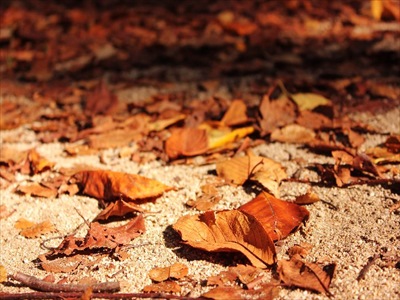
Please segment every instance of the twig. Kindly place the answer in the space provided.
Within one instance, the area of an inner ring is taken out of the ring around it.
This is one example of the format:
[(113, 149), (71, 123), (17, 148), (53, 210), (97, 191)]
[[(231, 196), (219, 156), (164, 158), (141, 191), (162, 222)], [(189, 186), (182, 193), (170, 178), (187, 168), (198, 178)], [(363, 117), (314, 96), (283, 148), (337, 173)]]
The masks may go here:
[(380, 256), (379, 254), (375, 254), (374, 256), (369, 257), (368, 262), (364, 266), (359, 273), (358, 278), (357, 276), (357, 281), (359, 281), (365, 278), (366, 274), (370, 268), (379, 257)]
[(82, 292), (91, 287), (94, 292), (115, 292), (120, 290), (120, 286), (119, 282), (104, 282), (91, 285), (89, 284), (58, 284), (44, 281), (33, 276), (28, 275), (20, 272), (16, 272), (16, 273), (8, 275), (8, 278), (17, 281), (30, 288), (41, 291), (48, 292)]
[[(137, 299), (141, 298), (146, 299), (167, 299), (190, 300), (202, 300), (207, 298), (201, 297), (195, 297), (178, 296), (169, 294), (157, 293), (118, 293), (114, 294), (108, 293), (91, 293), (91, 299), (120, 299), (124, 300), (133, 299)], [(5, 300), (11, 300), (34, 299), (58, 299), (62, 300), (67, 299), (79, 299), (82, 297), (82, 293), (72, 292), (67, 293), (63, 292), (45, 292), (23, 293), (18, 294), (14, 293), (0, 293), (0, 299)]]

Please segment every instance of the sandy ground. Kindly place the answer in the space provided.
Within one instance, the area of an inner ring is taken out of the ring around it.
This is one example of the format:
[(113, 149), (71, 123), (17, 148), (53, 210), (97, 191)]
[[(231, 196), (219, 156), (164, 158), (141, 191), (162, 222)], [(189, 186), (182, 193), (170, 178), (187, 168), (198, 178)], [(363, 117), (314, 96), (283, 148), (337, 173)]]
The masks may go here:
[[(119, 158), (115, 150), (104, 151), (105, 164), (100, 161), (98, 156), (67, 157), (63, 152), (63, 145), (58, 143), (42, 144), (37, 141), (33, 133), (25, 128), (1, 132), (2, 148), (4, 139), (13, 136), (16, 142), (6, 144), (20, 149), (36, 148), (38, 152), (50, 160), (56, 162), (56, 168), (68, 167), (76, 163), (83, 163), (106, 169), (140, 174), (180, 189), (166, 193), (154, 203), (144, 204), (144, 208), (157, 213), (145, 215), (147, 232), (131, 243), (136, 246), (128, 250), (130, 257), (122, 262), (105, 256), (94, 265), (66, 274), (54, 274), (57, 279), (65, 278), (73, 282), (85, 277), (91, 277), (101, 281), (121, 281), (123, 292), (140, 292), (143, 287), (151, 283), (148, 273), (151, 268), (167, 266), (180, 261), (189, 267), (189, 279), (183, 286), (182, 295), (197, 296), (211, 288), (202, 285), (208, 276), (217, 274), (228, 266), (244, 260), (239, 254), (211, 254), (180, 245), (179, 236), (170, 228), (181, 215), (195, 212), (184, 205), (187, 201), (194, 198), (209, 176), (208, 171), (216, 169), (214, 165), (196, 167), (183, 165), (171, 166), (156, 161), (142, 166), (125, 158)], [(307, 259), (313, 262), (337, 263), (337, 270), (330, 289), (336, 299), (400, 299), (400, 270), (379, 259), (373, 264), (363, 280), (357, 281), (357, 276), (372, 255), (383, 253), (394, 256), (400, 254), (400, 216), (398, 212), (389, 212), (390, 207), (400, 201), (400, 196), (380, 186), (361, 185), (343, 189), (334, 187), (314, 187), (314, 191), (324, 200), (308, 206), (311, 218), (303, 228), (280, 243), (278, 258), (287, 258), (286, 250), (295, 244), (304, 242), (314, 245)], [(55, 199), (44, 199), (17, 195), (13, 192), (15, 184), (1, 191), (0, 203), (6, 205), (8, 210), (16, 210), (9, 218), (0, 220), (0, 263), (10, 272), (19, 271), (42, 278), (48, 274), (35, 265), (35, 258), (47, 251), (40, 247), (41, 242), (50, 237), (64, 236), (74, 231), (83, 221), (76, 210), (87, 220), (92, 220), (100, 210), (97, 201), (89, 197), (64, 195)], [(279, 143), (271, 143), (258, 146), (253, 149), (255, 153), (275, 159), (286, 167), (289, 176), (302, 167), (296, 162), (296, 158), (305, 159), (308, 163), (331, 161), (325, 157), (316, 155), (298, 146)], [(20, 217), (35, 221), (49, 220), (58, 228), (56, 233), (37, 239), (25, 239), (13, 225)], [(355, 117), (391, 132), (399, 132), (400, 108), (374, 116), (364, 113)], [(240, 187), (222, 186), (219, 190), (223, 199), (215, 209), (226, 209), (235, 208), (253, 198)], [(325, 299), (328, 297), (299, 289), (281, 289), (278, 299)], [(281, 188), (281, 197), (289, 201), (308, 190), (308, 184), (284, 183)], [(154, 92), (152, 88), (138, 88), (122, 92), (120, 98), (134, 101)], [(0, 286), (1, 292), (31, 292), (28, 288), (8, 284)], [(385, 140), (385, 136), (368, 135), (364, 148), (378, 144)], [(48, 242), (47, 246), (56, 246), (62, 241), (58, 238)], [(17, 177), (20, 183), (28, 178), (22, 175)], [(316, 179), (315, 173), (303, 174)], [(86, 230), (84, 226), (79, 232), (84, 235)], [(42, 175), (31, 178), (39, 181)]]

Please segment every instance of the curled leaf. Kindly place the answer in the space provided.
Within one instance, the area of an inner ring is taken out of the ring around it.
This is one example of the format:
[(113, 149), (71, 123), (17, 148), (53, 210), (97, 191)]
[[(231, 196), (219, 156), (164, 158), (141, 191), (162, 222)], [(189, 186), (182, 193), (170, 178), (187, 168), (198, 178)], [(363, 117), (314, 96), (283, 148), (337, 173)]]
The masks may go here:
[(182, 216), (173, 226), (174, 230), (180, 234), (184, 242), (193, 247), (212, 252), (221, 252), (238, 251), (244, 254), (254, 266), (264, 268), (272, 264), (276, 261), (276, 254), (274, 244), (262, 226), (255, 218), (237, 210), (223, 211), (216, 212), (212, 211), (208, 211), (203, 214), (194, 216)]

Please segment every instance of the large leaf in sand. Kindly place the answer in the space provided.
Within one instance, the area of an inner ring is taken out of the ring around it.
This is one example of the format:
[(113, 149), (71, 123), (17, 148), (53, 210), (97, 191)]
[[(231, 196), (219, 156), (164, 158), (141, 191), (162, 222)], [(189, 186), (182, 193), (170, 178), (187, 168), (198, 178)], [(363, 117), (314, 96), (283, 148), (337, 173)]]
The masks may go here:
[(91, 170), (89, 171), (81, 171), (72, 176), (71, 180), (75, 181), (81, 189), (82, 193), (104, 201), (111, 201), (122, 198), (129, 200), (135, 200), (159, 197), (166, 191), (172, 190), (174, 188), (164, 185), (158, 181), (137, 175), (119, 172), (115, 172), (106, 170)]
[(273, 242), (259, 222), (255, 218), (237, 210), (223, 211), (216, 212), (212, 211), (208, 211), (201, 215), (189, 216), (189, 215), (181, 217), (172, 227), (181, 235), (184, 242), (190, 246), (208, 251), (215, 252), (238, 251), (244, 254), (254, 266), (264, 268), (276, 262), (276, 254)]
[(274, 240), (279, 240), (284, 238), (294, 231), (304, 222), (309, 218), (309, 213), (307, 209), (296, 204), (280, 200), (265, 192), (261, 192), (257, 197), (240, 207), (239, 210), (252, 216), (260, 222), (270, 237)]

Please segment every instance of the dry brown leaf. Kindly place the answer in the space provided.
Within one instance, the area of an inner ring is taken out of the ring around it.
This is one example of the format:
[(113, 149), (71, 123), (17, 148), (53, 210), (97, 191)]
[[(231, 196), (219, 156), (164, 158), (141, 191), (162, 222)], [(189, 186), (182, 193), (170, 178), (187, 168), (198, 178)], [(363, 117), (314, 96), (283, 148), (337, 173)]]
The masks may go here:
[(192, 216), (182, 216), (173, 226), (174, 230), (178, 232), (185, 243), (193, 247), (212, 252), (238, 251), (244, 254), (255, 267), (265, 268), (276, 261), (276, 256), (274, 244), (260, 223), (255, 218), (237, 210), (231, 211), (222, 211), (216, 212), (212, 211), (208, 211), (200, 215)]
[(286, 125), (294, 122), (296, 115), (296, 106), (291, 100), (286, 97), (282, 97), (276, 100), (270, 100), (269, 96), (265, 95), (263, 98), (259, 108), (261, 116), (261, 119), (259, 120), (259, 124), (261, 128), (261, 134), (264, 135), (270, 133), (275, 129)]
[(58, 192), (56, 189), (54, 189), (44, 186), (39, 183), (34, 183), (30, 184), (24, 185), (19, 185), (16, 189), (16, 191), (22, 193), (26, 195), (37, 196), (35, 197), (53, 198), (57, 196)]
[(179, 293), (181, 290), (181, 286), (180, 288), (179, 284), (174, 281), (165, 281), (161, 282), (145, 286), (143, 289), (144, 292), (153, 293)]
[(330, 264), (321, 269), (317, 264), (313, 263), (306, 263), (294, 256), (288, 261), (284, 260), (278, 261), (277, 271), (281, 280), (287, 285), (294, 286), (314, 291), (328, 295), (332, 295), (329, 291), (329, 286), (333, 277), (336, 266), (335, 264)]
[(139, 205), (132, 203), (124, 201), (124, 200), (119, 199), (114, 202), (109, 203), (106, 208), (99, 213), (94, 220), (106, 220), (110, 217), (115, 216), (121, 217), (119, 216), (124, 216), (132, 212), (142, 212), (144, 211)]
[[(76, 256), (68, 257), (63, 257), (53, 260), (48, 260), (44, 257), (43, 256), (43, 261), (40, 262), (40, 265), (45, 271), (55, 273), (69, 273), (77, 269), (81, 264), (84, 259), (84, 256), (80, 255), (74, 255)], [(38, 258), (41, 259), (41, 257)]]
[(82, 171), (77, 173), (71, 177), (72, 181), (75, 181), (81, 189), (82, 193), (93, 197), (100, 200), (111, 201), (122, 198), (126, 200), (133, 200), (155, 198), (162, 195), (163, 192), (172, 190), (173, 188), (165, 185), (155, 180), (133, 174), (103, 170), (91, 170), (89, 171)]
[(279, 185), (282, 179), (287, 177), (286, 173), (281, 165), (271, 159), (253, 155), (250, 155), (242, 157), (237, 157), (221, 162), (216, 165), (216, 170), (218, 175), (228, 181), (241, 186), (245, 181), (249, 179), (258, 181), (265, 187), (275, 194), (277, 194)]
[(307, 204), (311, 204), (320, 201), (320, 199), (318, 195), (311, 190), (310, 190), (306, 192), (307, 193), (296, 197), (295, 202), (297, 204), (302, 205)]
[(195, 200), (190, 200), (186, 202), (186, 205), (193, 207), (201, 211), (205, 211), (209, 210), (218, 203), (221, 199), (214, 183), (214, 184), (208, 184), (201, 186), (202, 194), (198, 196)]
[(118, 104), (118, 100), (117, 96), (111, 93), (107, 85), (104, 81), (100, 81), (100, 83), (95, 87), (94, 91), (87, 94), (86, 96), (85, 109), (84, 108), (85, 113), (89, 115), (106, 114), (112, 114), (116, 109)]
[(253, 266), (249, 265), (244, 265), (240, 264), (238, 265), (233, 267), (229, 267), (228, 270), (236, 274), (241, 283), (246, 284), (246, 285), (251, 282), (260, 274), (261, 270)]
[(306, 111), (301, 111), (299, 116), (297, 117), (296, 122), (298, 124), (306, 128), (313, 129), (332, 128), (333, 126), (333, 121), (328, 117), (322, 114), (316, 112), (305, 110)]
[(205, 153), (208, 149), (208, 139), (206, 130), (202, 129), (194, 128), (177, 128), (172, 131), (171, 135), (165, 143), (165, 150), (167, 154), (170, 159), (175, 159), (181, 156), (193, 156)]
[(299, 125), (295, 124), (291, 124), (279, 129), (275, 129), (271, 134), (271, 141), (276, 141), (290, 143), (297, 143), (301, 144), (310, 142), (311, 141), (315, 138), (315, 132), (309, 129)]
[(21, 235), (27, 238), (36, 238), (46, 234), (49, 233), (55, 232), (56, 230), (55, 226), (49, 221), (39, 222), (41, 223), (35, 223), (25, 219), (21, 218), (15, 223), (14, 227), (18, 229), (21, 229), (20, 234)]
[(171, 278), (172, 279), (180, 279), (184, 277), (188, 274), (188, 267), (185, 265), (181, 263), (174, 263), (174, 264), (168, 267), (160, 268), (162, 267), (154, 268), (149, 272), (149, 276), (151, 280), (158, 282), (164, 281)]
[(55, 255), (64, 255), (68, 256), (77, 254), (80, 251), (100, 250), (101, 249), (116, 250), (120, 247), (129, 243), (133, 239), (139, 236), (145, 232), (144, 219), (142, 215), (138, 215), (126, 224), (118, 227), (107, 227), (95, 222), (90, 223), (90, 227), (88, 232), (84, 238), (79, 238), (72, 236), (67, 236), (56, 249), (51, 250), (50, 252), (46, 254), (47, 257)]
[(305, 243), (300, 243), (302, 244), (298, 245), (297, 244), (288, 249), (288, 253), (289, 257), (293, 257), (296, 255), (301, 256), (299, 257), (305, 258), (310, 250), (311, 250), (313, 246), (311, 244)]
[(244, 212), (247, 214), (252, 216), (258, 220), (273, 241), (282, 239), (286, 237), (291, 233), (298, 229), (302, 223), (308, 220), (309, 216), (308, 210), (296, 204), (281, 200), (280, 200), (265, 192), (261, 192), (257, 197), (240, 207), (239, 210)]
[(222, 125), (225, 126), (232, 126), (241, 125), (249, 121), (249, 119), (247, 116), (246, 112), (247, 108), (246, 105), (243, 100), (233, 100), (231, 104), (228, 109), (225, 113), (221, 121)]
[(32, 149), (27, 152), (27, 155), (25, 163), (25, 167), (22, 168), (20, 172), (31, 175), (38, 174), (45, 171), (52, 169), (54, 167), (55, 163), (49, 161), (45, 158), (40, 155), (35, 149)]
[(0, 265), (0, 283), (8, 281), (7, 280), (7, 272), (6, 268), (2, 265)]

